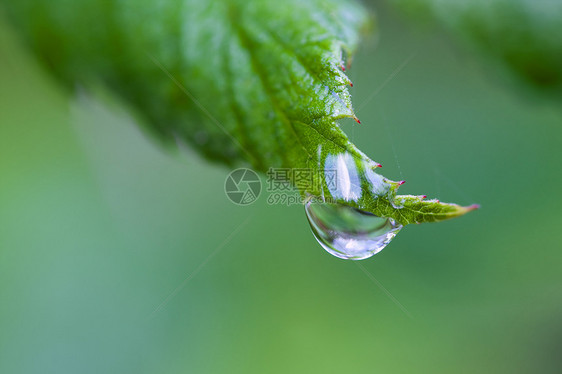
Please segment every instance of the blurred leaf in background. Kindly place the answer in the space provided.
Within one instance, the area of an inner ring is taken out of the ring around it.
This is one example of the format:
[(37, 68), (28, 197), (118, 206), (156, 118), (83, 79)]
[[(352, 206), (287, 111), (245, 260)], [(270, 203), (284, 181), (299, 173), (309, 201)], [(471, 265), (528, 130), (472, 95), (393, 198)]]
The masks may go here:
[(557, 0), (454, 0), (450, 1), (432, 0), (388, 0), (411, 15), (412, 17), (427, 23), (436, 22), (456, 36), (472, 45), (474, 49), (497, 61), (509, 70), (517, 78), (549, 94), (554, 94), (558, 99), (562, 93), (562, 2)]
[(230, 170), (209, 164), (194, 155), (165, 153), (139, 132), (136, 120), (117, 105), (104, 105), (86, 95), (71, 97), (20, 47), (13, 32), (3, 23), (0, 34), (0, 333), (0, 373), (167, 373), (408, 372), (559, 373), (562, 367), (558, 352), (562, 342), (562, 262), (560, 220), (562, 178), (559, 167), (562, 113), (551, 101), (530, 100), (489, 78), (493, 65), (478, 66), (476, 58), (434, 31), (421, 31), (383, 4), (377, 3), (380, 35), (377, 49), (369, 42), (359, 51), (350, 74), (357, 114), (373, 122), (359, 128), (343, 122), (343, 129), (364, 152), (378, 154), (389, 178), (409, 177), (404, 189), (421, 190), (463, 203), (481, 202), (482, 210), (461, 220), (404, 229), (391, 246), (360, 266), (328, 256), (313, 239), (301, 206), (269, 205), (262, 199), (247, 207), (234, 206), (224, 195), (223, 183)]

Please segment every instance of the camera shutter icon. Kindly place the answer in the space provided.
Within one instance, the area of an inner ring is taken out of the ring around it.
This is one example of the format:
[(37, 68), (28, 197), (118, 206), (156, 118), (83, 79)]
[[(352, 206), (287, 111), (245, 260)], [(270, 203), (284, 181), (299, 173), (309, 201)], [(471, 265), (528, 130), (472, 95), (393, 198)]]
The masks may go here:
[(257, 200), (261, 192), (261, 181), (257, 173), (250, 169), (244, 168), (233, 170), (227, 177), (225, 183), (225, 192), (228, 198), (234, 203), (238, 205), (248, 205)]

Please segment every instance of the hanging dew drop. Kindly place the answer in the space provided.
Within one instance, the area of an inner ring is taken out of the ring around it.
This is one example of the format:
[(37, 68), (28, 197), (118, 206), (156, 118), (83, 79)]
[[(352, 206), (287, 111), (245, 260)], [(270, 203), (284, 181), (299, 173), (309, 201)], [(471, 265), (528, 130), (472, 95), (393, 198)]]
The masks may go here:
[(305, 211), (313, 233), (315, 237), (325, 250), (338, 258), (354, 260), (360, 260), (368, 258), (379, 252), (387, 246), (403, 226), (391, 218), (379, 217), (370, 213), (356, 209), (347, 205), (335, 203), (329, 203), (318, 201), (314, 198), (310, 198), (305, 205)]
[(393, 201), (396, 182), (392, 182), (381, 176), (373, 170), (381, 165), (370, 160), (361, 159), (349, 152), (333, 153), (324, 151), (319, 146), (318, 151), (318, 168), (323, 171), (323, 179), (318, 192), (309, 194), (305, 204), (305, 211), (313, 233), (317, 240), (326, 251), (335, 256), (343, 259), (360, 260), (368, 258), (379, 252), (387, 246), (403, 226), (391, 218), (380, 217), (352, 206), (364, 206), (364, 200), (369, 198), (374, 199), (381, 198)]

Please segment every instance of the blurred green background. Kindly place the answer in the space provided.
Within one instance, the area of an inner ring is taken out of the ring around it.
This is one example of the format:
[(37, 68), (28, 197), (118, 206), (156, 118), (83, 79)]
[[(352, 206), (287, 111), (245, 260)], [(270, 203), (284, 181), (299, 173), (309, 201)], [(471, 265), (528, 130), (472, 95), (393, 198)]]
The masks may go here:
[(222, 188), (229, 169), (205, 162), (187, 150), (166, 150), (144, 135), (128, 110), (85, 93), (74, 96), (65, 92), (18, 44), (14, 35), (3, 20), (0, 33), (0, 373), (405, 373), (416, 372), (557, 373), (562, 371), (562, 257), (560, 147), (562, 143), (562, 111), (558, 102), (502, 79), (496, 67), (456, 45), (435, 30), (418, 28), (379, 4), (379, 41), (367, 40), (350, 70), (355, 105), (363, 125), (346, 121), (341, 125), (362, 151), (383, 164), (385, 177), (409, 181), (400, 191), (463, 204), (480, 203), (483, 208), (464, 217), (443, 223), (407, 226), (384, 251), (359, 264), (389, 291), (391, 297), (354, 262), (337, 259), (323, 251), (311, 234), (302, 206), (269, 206), (263, 196), (251, 206), (237, 207), (226, 198)]

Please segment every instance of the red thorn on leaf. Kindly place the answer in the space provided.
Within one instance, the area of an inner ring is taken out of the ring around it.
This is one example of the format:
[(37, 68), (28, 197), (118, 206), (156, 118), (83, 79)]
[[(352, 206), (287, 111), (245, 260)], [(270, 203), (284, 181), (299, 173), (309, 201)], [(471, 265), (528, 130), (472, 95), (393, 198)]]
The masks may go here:
[(403, 180), (398, 182), (398, 186), (404, 185), (403, 184), (407, 181)]
[(356, 117), (354, 118), (357, 123), (360, 124), (361, 124), (361, 121)]
[(380, 168), (382, 168), (382, 164), (378, 163), (376, 163), (376, 166)]
[(346, 70), (345, 66), (343, 65), (344, 64), (340, 65), (341, 70), (345, 72)]
[(422, 194), (421, 199), (423, 199), (427, 198), (427, 195), (423, 195)]
[(350, 87), (353, 87), (353, 83), (351, 82), (349, 83)]
[(478, 204), (473, 204), (467, 207), (467, 209), (471, 211), (471, 210), (475, 210), (480, 208), (480, 205)]

